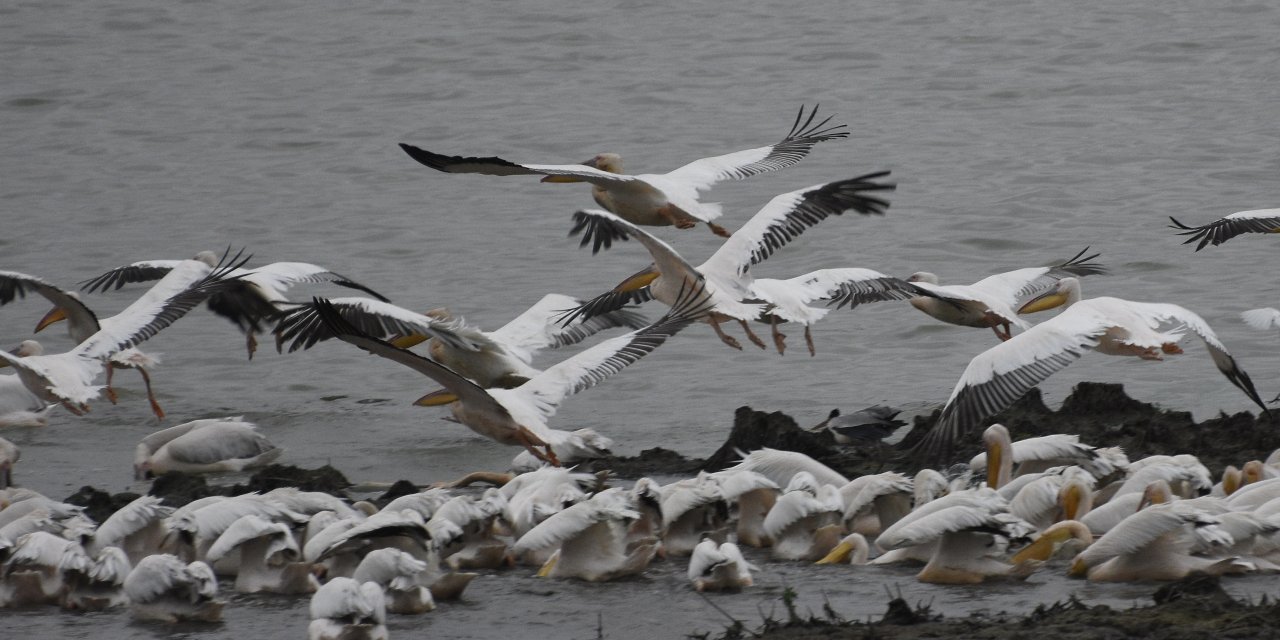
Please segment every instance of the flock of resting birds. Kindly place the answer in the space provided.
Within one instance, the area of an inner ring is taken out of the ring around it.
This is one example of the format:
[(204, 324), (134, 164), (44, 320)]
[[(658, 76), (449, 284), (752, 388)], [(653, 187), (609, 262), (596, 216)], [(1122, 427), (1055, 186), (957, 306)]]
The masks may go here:
[[(312, 638), (386, 637), (385, 613), (421, 613), (465, 590), (474, 569), (530, 563), (540, 576), (609, 580), (642, 572), (654, 559), (689, 555), (689, 578), (698, 591), (751, 586), (753, 569), (738, 545), (769, 548), (773, 559), (842, 563), (924, 562), (920, 580), (953, 584), (1027, 575), (1062, 554), (1075, 554), (1068, 573), (1100, 580), (1173, 579), (1195, 570), (1222, 573), (1280, 569), (1280, 456), (1230, 469), (1217, 486), (1193, 455), (1128, 460), (1122, 451), (1085, 445), (1069, 434), (1012, 443), (1001, 425), (984, 431), (988, 453), (970, 462), (973, 473), (885, 473), (850, 479), (801, 454), (767, 449), (746, 453), (737, 467), (663, 485), (641, 478), (628, 490), (564, 466), (608, 453), (610, 440), (590, 429), (563, 431), (547, 426), (560, 402), (633, 364), (693, 322), (706, 323), (728, 347), (744, 348), (724, 327), (736, 325), (754, 346), (767, 347), (751, 325), (765, 326), (778, 353), (787, 348), (780, 324), (800, 324), (810, 355), (816, 350), (809, 328), (835, 308), (901, 299), (944, 323), (991, 329), (1001, 342), (972, 358), (929, 434), (916, 446), (947, 463), (954, 445), (1036, 385), (1090, 351), (1158, 360), (1183, 351), (1177, 344), (1187, 331), (1199, 337), (1226, 378), (1267, 411), (1252, 381), (1201, 317), (1178, 305), (1081, 296), (1080, 278), (1107, 272), (1086, 250), (1061, 263), (1000, 273), (968, 285), (943, 285), (929, 272), (900, 279), (865, 268), (825, 268), (788, 279), (755, 278), (751, 269), (808, 229), (833, 216), (882, 214), (888, 207), (889, 171), (874, 172), (778, 195), (733, 233), (715, 222), (721, 210), (698, 197), (715, 183), (784, 168), (802, 160), (819, 143), (848, 137), (843, 127), (802, 108), (789, 133), (777, 144), (699, 160), (665, 174), (624, 175), (618, 155), (606, 153), (578, 165), (517, 164), (500, 158), (445, 156), (402, 143), (409, 157), (440, 172), (542, 176), (542, 182), (589, 182), (598, 208), (577, 211), (572, 232), (596, 252), (633, 239), (650, 251), (652, 264), (587, 302), (553, 293), (500, 329), (487, 332), (439, 309), (420, 314), (393, 305), (372, 289), (321, 266), (286, 261), (252, 268), (243, 254), (202, 252), (190, 260), (150, 260), (119, 267), (81, 284), (89, 292), (159, 280), (121, 314), (99, 319), (76, 293), (26, 273), (0, 270), (0, 306), (36, 293), (55, 305), (35, 331), (64, 320), (77, 346), (57, 354), (28, 339), (0, 357), (15, 373), (0, 377), (0, 426), (42, 426), (57, 406), (82, 416), (103, 391), (114, 404), (113, 370), (139, 371), (154, 415), (164, 418), (147, 373), (157, 362), (136, 347), (203, 302), (243, 330), (250, 359), (266, 331), (291, 352), (335, 338), (415, 370), (441, 386), (415, 403), (450, 408), (452, 419), (497, 442), (524, 448), (512, 465), (524, 473), (472, 474), (452, 488), (485, 481), (499, 486), (481, 492), (433, 488), (378, 507), (294, 489), (197, 501), (175, 510), (145, 495), (96, 525), (74, 507), (10, 485), (18, 449), (0, 437), (0, 607), (57, 604), (74, 610), (128, 605), (140, 619), (219, 620), (218, 576), (233, 577), (237, 592), (312, 593)], [(138, 444), (135, 471), (140, 478), (171, 471), (205, 472), (248, 469), (277, 459), (281, 450), (242, 418), (196, 420), (160, 431)], [(1173, 222), (1200, 249), (1244, 233), (1280, 233), (1280, 209), (1239, 212), (1198, 228)], [(711, 258), (696, 267), (641, 226), (701, 226), (727, 239)], [(536, 351), (574, 344), (616, 326), (632, 329), (541, 371), (531, 365)], [(285, 293), (299, 283), (333, 283), (374, 296), (290, 301)], [(1280, 327), (1280, 310), (1259, 308), (1243, 315), (1256, 328)], [(634, 306), (655, 299), (669, 310), (651, 323)], [(1022, 316), (1057, 307), (1065, 311), (1034, 326)], [(871, 426), (893, 417), (869, 411)], [(427, 356), (409, 350), (425, 341)]]

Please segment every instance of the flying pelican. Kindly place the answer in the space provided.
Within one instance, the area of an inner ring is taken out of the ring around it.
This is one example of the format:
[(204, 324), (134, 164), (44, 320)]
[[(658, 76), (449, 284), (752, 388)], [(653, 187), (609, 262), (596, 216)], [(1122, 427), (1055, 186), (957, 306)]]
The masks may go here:
[(962, 374), (936, 424), (917, 446), (935, 455), (948, 456), (957, 441), (987, 418), (1009, 406), (1030, 389), (1092, 350), (1108, 355), (1133, 356), (1148, 360), (1162, 360), (1164, 354), (1179, 354), (1183, 352), (1177, 343), (1188, 330), (1203, 340), (1216, 366), (1226, 377), (1269, 415), (1251, 380), (1200, 316), (1180, 306), (1166, 303), (1143, 303), (1108, 297), (1081, 300), (1079, 281), (1069, 277), (1061, 280), (1054, 288), (1025, 305), (1021, 311), (1028, 312), (1063, 305), (1067, 307), (1062, 313), (974, 357)]
[[(263, 322), (276, 316), (288, 300), (285, 294), (293, 285), (307, 283), (329, 283), (365, 292), (383, 302), (388, 302), (387, 298), (367, 287), (331, 270), (314, 264), (299, 262), (277, 262), (258, 267), (233, 269), (227, 276), (239, 280), (235, 286), (230, 286), (209, 297), (207, 305), (210, 311), (235, 323), (245, 335), (248, 356), (251, 360), (257, 348), (256, 334), (263, 333)], [(148, 260), (119, 267), (81, 283), (82, 289), (91, 293), (98, 290), (105, 292), (113, 288), (117, 290), (126, 284), (153, 280), (164, 277), (180, 261), (168, 260)]]
[[(75, 415), (82, 415), (88, 411), (88, 402), (97, 397), (101, 387), (94, 385), (94, 381), (112, 356), (144, 341), (182, 316), (206, 298), (235, 282), (230, 272), (244, 263), (239, 254), (227, 264), (226, 255), (220, 261), (211, 252), (202, 252), (193, 259), (182, 261), (150, 289), (107, 324), (67, 352), (45, 356), (39, 343), (31, 340), (25, 341), (13, 352), (0, 351), (0, 360), (13, 366), (26, 387), (44, 401), (60, 403)], [(154, 413), (163, 414), (151, 397)]]
[(1237, 212), (1198, 227), (1192, 227), (1184, 224), (1171, 216), (1173, 224), (1169, 227), (1182, 230), (1178, 235), (1189, 236), (1182, 244), (1188, 244), (1199, 241), (1196, 252), (1211, 244), (1216, 246), (1238, 235), (1246, 233), (1280, 233), (1280, 209), (1263, 209)]
[(1031, 311), (1015, 309), (1029, 297), (1034, 296), (1067, 277), (1104, 274), (1108, 271), (1101, 265), (1090, 261), (1100, 254), (1086, 255), (1087, 247), (1072, 258), (1062, 263), (1046, 267), (1025, 268), (993, 275), (969, 285), (940, 285), (938, 276), (929, 272), (918, 272), (908, 277), (908, 281), (931, 293), (935, 297), (917, 297), (909, 300), (913, 307), (941, 321), (962, 326), (991, 328), (1002, 341), (1010, 339), (1011, 324), (1025, 330), (1031, 326), (1017, 315)]
[(407, 366), (441, 384), (459, 399), (449, 404), (455, 419), (478, 433), (504, 444), (523, 446), (537, 458), (559, 465), (552, 448), (552, 431), (546, 424), (564, 398), (594, 385), (651, 352), (680, 330), (707, 313), (710, 297), (702, 283), (698, 283), (681, 293), (669, 313), (650, 326), (603, 342), (549, 368), (515, 389), (483, 389), (446, 366), (372, 337), (351, 325), (331, 306), (320, 304), (317, 310), (321, 318), (338, 338), (375, 354)]
[[(433, 360), (450, 368), (484, 388), (515, 388), (541, 372), (532, 366), (532, 355), (543, 349), (574, 345), (602, 330), (623, 326), (638, 330), (648, 324), (643, 317), (631, 310), (621, 309), (563, 327), (555, 321), (564, 310), (582, 304), (580, 300), (561, 294), (547, 294), (538, 303), (498, 329), (487, 332), (450, 315), (447, 310), (438, 309), (419, 314), (392, 304), (364, 298), (343, 298), (329, 300), (348, 322), (374, 337), (389, 340), (395, 347), (408, 348), (429, 339), (428, 352)], [(333, 337), (332, 333), (317, 315), (314, 303), (303, 303), (281, 317), (275, 330), (278, 349), (291, 339), (290, 352)], [(430, 406), (447, 404), (453, 400), (452, 394), (442, 391), (426, 395), (419, 403)]]
[[(626, 304), (654, 299), (669, 305), (688, 278), (705, 277), (716, 306), (707, 320), (723, 342), (734, 348), (741, 348), (739, 343), (720, 329), (719, 323), (731, 319), (737, 320), (753, 343), (763, 348), (764, 344), (751, 332), (747, 323), (760, 317), (763, 306), (754, 301), (749, 270), (791, 240), (828, 217), (852, 210), (865, 215), (881, 214), (890, 204), (873, 192), (893, 190), (897, 185), (874, 181), (889, 174), (884, 171), (798, 190), (774, 197), (706, 261), (695, 268), (677, 253), (671, 246), (615, 215), (601, 210), (586, 210), (575, 213), (575, 220), (593, 233), (635, 238), (649, 250), (655, 262), (617, 286), (567, 314), (563, 321), (568, 322), (579, 317), (590, 317), (621, 308)], [(780, 346), (781, 340), (775, 337), (775, 344)]]
[[(633, 224), (651, 226), (675, 226), (683, 230), (704, 222), (717, 235), (728, 237), (729, 232), (711, 221), (721, 215), (719, 205), (699, 202), (699, 194), (720, 181), (744, 178), (793, 165), (805, 157), (814, 145), (823, 141), (848, 137), (844, 124), (827, 127), (830, 117), (813, 125), (817, 109), (816, 105), (806, 118), (803, 106), (790, 132), (777, 144), (698, 160), (665, 174), (626, 175), (622, 173), (621, 157), (614, 153), (602, 153), (579, 165), (554, 165), (518, 164), (500, 158), (446, 156), (401, 143), (400, 147), (418, 162), (442, 172), (494, 175), (544, 175), (543, 182), (590, 182), (593, 186), (593, 198), (601, 206)], [(618, 238), (616, 234), (597, 235), (589, 229), (581, 245), (594, 241), (596, 252)]]

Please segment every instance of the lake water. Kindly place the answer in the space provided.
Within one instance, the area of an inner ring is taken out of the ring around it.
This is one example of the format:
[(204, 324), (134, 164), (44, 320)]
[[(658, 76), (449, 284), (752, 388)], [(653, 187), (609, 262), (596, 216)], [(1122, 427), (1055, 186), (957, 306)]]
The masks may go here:
[[(1176, 302), (1204, 315), (1268, 398), (1278, 391), (1280, 336), (1250, 331), (1237, 317), (1241, 310), (1276, 303), (1276, 243), (1253, 235), (1196, 254), (1166, 227), (1168, 214), (1199, 224), (1238, 210), (1277, 207), (1280, 83), (1280, 6), (1245, 2), (1075, 3), (997, 0), (878, 3), (822, 1), (792, 6), (766, 2), (432, 3), (42, 1), (0, 5), (0, 133), (0, 266), (70, 285), (122, 263), (245, 246), (262, 263), (285, 260), (321, 263), (416, 309), (445, 306), (486, 328), (496, 328), (549, 291), (594, 296), (649, 262), (635, 242), (594, 257), (565, 238), (571, 211), (591, 204), (585, 185), (539, 184), (534, 178), (445, 175), (415, 164), (395, 146), (403, 141), (448, 154), (497, 155), (520, 162), (573, 163), (605, 150), (621, 153), (630, 172), (663, 172), (698, 158), (775, 142), (804, 103), (849, 125), (850, 139), (821, 145), (795, 168), (717, 186), (705, 199), (725, 203), (724, 225), (735, 229), (776, 193), (886, 168), (900, 184), (886, 217), (829, 219), (755, 270), (760, 277), (789, 277), (818, 268), (862, 266), (901, 276), (927, 269), (956, 284), (1069, 257), (1089, 245), (1115, 273), (1084, 280), (1085, 294)], [(58, 410), (47, 428), (3, 433), (24, 448), (17, 481), (58, 498), (87, 483), (112, 491), (143, 489), (131, 481), (132, 446), (145, 434), (193, 418), (244, 414), (287, 450), (283, 461), (308, 467), (330, 462), (356, 481), (433, 481), (503, 465), (516, 453), (409, 403), (432, 385), (409, 371), (340, 343), (280, 357), (265, 346), (251, 363), (233, 326), (200, 310), (143, 346), (165, 360), (153, 377), (169, 420), (151, 418), (136, 375), (120, 373), (121, 405), (99, 401), (85, 419)], [(553, 427), (596, 427), (628, 455), (656, 445), (705, 456), (723, 441), (737, 406), (786, 411), (803, 424), (819, 422), (831, 408), (886, 403), (923, 411), (944, 401), (970, 357), (995, 343), (991, 333), (939, 324), (902, 303), (833, 313), (813, 330), (819, 354), (810, 359), (795, 328), (788, 355), (723, 347), (706, 326), (692, 327), (631, 369), (564, 404)], [(464, 604), (393, 622), (392, 636), (491, 637), (541, 624), (547, 637), (594, 637), (597, 611), (608, 609), (607, 637), (677, 637), (689, 630), (719, 630), (719, 614), (683, 586), (683, 568), (666, 566), (642, 580), (601, 587), (535, 581), (520, 570), (477, 581)], [(769, 563), (759, 589), (715, 601), (749, 623), (790, 583), (817, 610), (824, 594), (847, 594), (853, 615), (881, 612), (886, 584), (898, 585), (946, 610), (1021, 608), (1071, 595), (1123, 603), (1138, 601), (1150, 588), (1094, 586), (1042, 574), (1027, 587), (943, 589), (918, 586), (906, 570), (829, 573)], [(1159, 364), (1089, 355), (1042, 386), (1051, 405), (1080, 380), (1118, 381), (1139, 399), (1208, 416), (1253, 405), (1214, 370), (1201, 345), (1188, 343), (1187, 354)], [(304, 632), (306, 604), (290, 599), (237, 597), (224, 625), (198, 637)], [(83, 616), (41, 611), (3, 614), (31, 637), (125, 637), (167, 629), (131, 626), (120, 612)], [(0, 309), (0, 343), (22, 341), (46, 309), (40, 300)], [(696, 263), (720, 241), (704, 229), (658, 232)], [(104, 317), (129, 304), (129, 292), (89, 298)], [(60, 331), (44, 339), (55, 349), (70, 346)], [(537, 361), (544, 366), (568, 354), (547, 353)]]

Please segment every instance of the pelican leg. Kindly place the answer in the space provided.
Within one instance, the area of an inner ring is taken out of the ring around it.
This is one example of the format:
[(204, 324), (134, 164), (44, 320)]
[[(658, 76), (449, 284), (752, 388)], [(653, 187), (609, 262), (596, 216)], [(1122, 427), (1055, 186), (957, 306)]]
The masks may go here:
[(1011, 339), (1010, 326), (1007, 322), (1001, 325), (993, 325), (991, 328), (997, 337), (1003, 342)]
[(731, 237), (731, 232), (719, 225), (711, 222), (706, 222), (707, 225), (711, 232), (718, 236), (726, 238)]
[(1184, 353), (1183, 349), (1175, 342), (1166, 342), (1161, 345), (1161, 350), (1166, 354), (1171, 354), (1175, 355)]
[(666, 220), (672, 225), (679, 229), (687, 229), (695, 227), (699, 221), (687, 213), (671, 204), (668, 204), (656, 210), (659, 216)]
[(811, 356), (812, 357), (816, 356), (816, 352), (811, 333), (811, 325), (805, 325), (804, 332), (805, 341)]
[(785, 340), (786, 336), (780, 333), (778, 329), (778, 321), (777, 316), (770, 316), (770, 325), (772, 337), (776, 348), (780, 355), (784, 355), (785, 349)]
[(757, 346), (762, 349), (766, 349), (766, 345), (750, 328), (749, 324), (744, 320), (738, 320), (744, 331), (748, 339)]
[(154, 415), (162, 421), (165, 417), (165, 413), (159, 405), (155, 397), (152, 387), (149, 375), (144, 368), (139, 367), (138, 370), (143, 379), (147, 395), (149, 401)]
[[(112, 381), (114, 366), (109, 363), (106, 368), (106, 382), (104, 390), (109, 400), (113, 405), (117, 404), (117, 395), (112, 386)], [(83, 414), (77, 413), (75, 415), (81, 415)]]
[(713, 316), (708, 316), (707, 320), (717, 335), (724, 343), (732, 348), (739, 350), (743, 350), (741, 344), (734, 338), (726, 334), (720, 326), (720, 321)]
[(257, 348), (257, 342), (254, 333), (251, 331), (246, 333), (246, 346), (248, 354), (248, 359), (252, 360)]
[(550, 445), (533, 433), (524, 427), (518, 427), (516, 434), (517, 440), (536, 458), (557, 467), (562, 466), (556, 455), (552, 450)]

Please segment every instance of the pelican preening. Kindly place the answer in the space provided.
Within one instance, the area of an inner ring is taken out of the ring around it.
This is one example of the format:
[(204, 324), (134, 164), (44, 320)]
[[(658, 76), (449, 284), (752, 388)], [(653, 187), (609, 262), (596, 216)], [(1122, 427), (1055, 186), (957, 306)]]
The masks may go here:
[(1003, 341), (1011, 338), (1011, 325), (1026, 330), (1031, 326), (1018, 315), (1031, 312), (1018, 307), (1030, 298), (1038, 295), (1064, 278), (1107, 273), (1107, 268), (1091, 261), (1100, 254), (1084, 255), (1090, 248), (1086, 248), (1064, 263), (1044, 267), (1024, 268), (987, 277), (971, 285), (940, 285), (937, 275), (927, 272), (918, 272), (906, 279), (935, 296), (911, 298), (910, 303), (917, 309), (941, 321), (963, 326), (988, 327)]
[[(802, 160), (818, 142), (847, 137), (844, 124), (827, 126), (830, 117), (814, 124), (817, 109), (816, 105), (807, 115), (802, 107), (789, 133), (777, 144), (694, 161), (667, 174), (622, 175), (621, 157), (613, 153), (600, 154), (579, 165), (518, 164), (496, 157), (472, 157), (446, 156), (401, 143), (400, 147), (411, 157), (422, 164), (442, 172), (494, 175), (544, 175), (543, 182), (590, 182), (593, 186), (593, 196), (597, 204), (633, 224), (652, 226), (675, 226), (682, 229), (705, 223), (717, 235), (728, 237), (730, 233), (711, 221), (721, 215), (719, 205), (699, 202), (699, 194), (720, 181), (740, 179), (790, 166)], [(597, 252), (602, 246), (608, 248), (617, 235), (596, 236), (589, 230), (582, 243), (594, 242)]]
[(594, 385), (651, 352), (684, 327), (708, 313), (710, 296), (700, 281), (679, 292), (669, 313), (648, 327), (603, 342), (547, 369), (514, 389), (484, 389), (444, 365), (368, 335), (346, 321), (336, 309), (317, 299), (316, 312), (336, 337), (382, 357), (398, 362), (434, 380), (457, 398), (448, 404), (455, 419), (478, 433), (504, 444), (522, 446), (537, 458), (558, 465), (552, 446), (557, 436), (546, 424), (564, 398)]
[(1169, 217), (1173, 224), (1169, 227), (1182, 230), (1178, 235), (1190, 236), (1182, 244), (1197, 243), (1196, 252), (1211, 244), (1216, 246), (1238, 235), (1249, 233), (1280, 233), (1280, 209), (1262, 209), (1237, 212), (1198, 227), (1187, 226), (1171, 216)]
[[(761, 317), (768, 306), (752, 290), (751, 267), (763, 261), (795, 237), (830, 216), (852, 211), (866, 215), (881, 214), (889, 205), (878, 192), (892, 191), (897, 185), (876, 181), (890, 174), (885, 171), (815, 186), (775, 196), (707, 260), (695, 268), (666, 243), (615, 215), (605, 211), (587, 210), (577, 212), (574, 217), (593, 233), (634, 237), (648, 249), (655, 263), (565, 316), (563, 323), (582, 317), (591, 317), (621, 308), (627, 304), (655, 299), (669, 305), (688, 279), (705, 277), (716, 307), (707, 319), (725, 344), (740, 349), (740, 344), (720, 330), (719, 323), (731, 319), (738, 321), (755, 344), (763, 348), (765, 344), (750, 331), (748, 323)], [(775, 324), (775, 342), (781, 352), (781, 339), (777, 337)]]
[(1108, 297), (1081, 300), (1078, 280), (1069, 277), (1061, 280), (1052, 290), (1024, 305), (1023, 311), (1063, 305), (1067, 307), (1062, 313), (974, 357), (961, 375), (936, 424), (917, 446), (935, 455), (946, 456), (956, 442), (990, 416), (1009, 406), (1031, 388), (1092, 350), (1108, 355), (1133, 356), (1148, 360), (1161, 360), (1165, 354), (1179, 354), (1183, 351), (1177, 344), (1188, 331), (1202, 338), (1216, 366), (1228, 379), (1269, 415), (1250, 378), (1200, 316), (1178, 305), (1163, 303), (1143, 303)]

